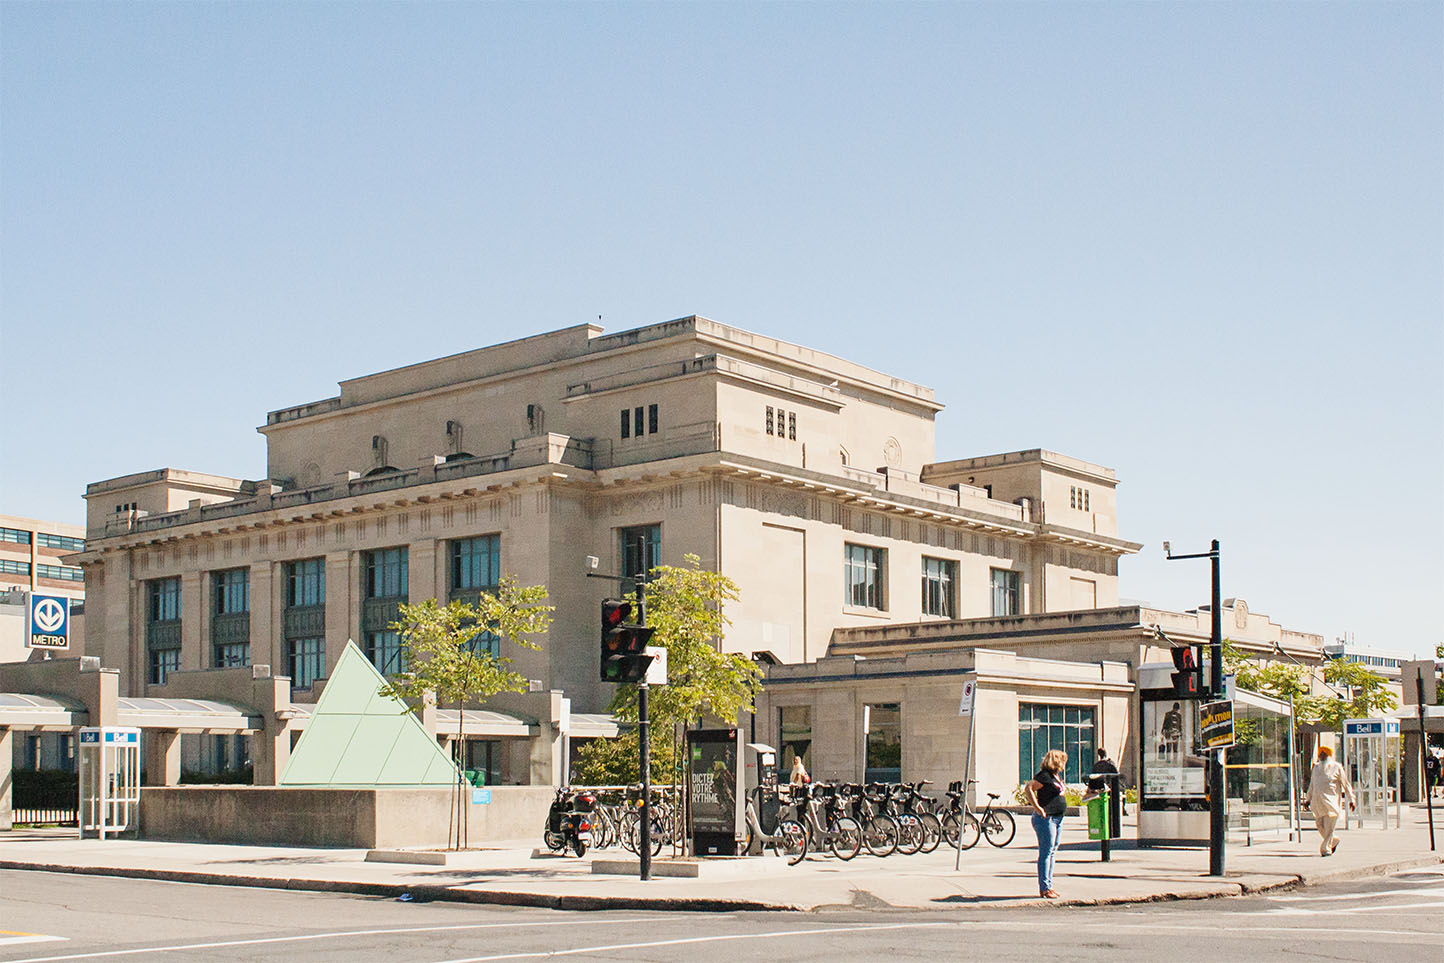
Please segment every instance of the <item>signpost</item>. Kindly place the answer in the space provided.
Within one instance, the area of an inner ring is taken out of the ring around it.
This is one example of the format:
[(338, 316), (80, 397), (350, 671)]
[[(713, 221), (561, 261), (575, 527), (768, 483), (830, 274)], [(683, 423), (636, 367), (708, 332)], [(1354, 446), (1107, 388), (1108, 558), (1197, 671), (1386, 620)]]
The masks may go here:
[(28, 646), (33, 649), (65, 651), (69, 649), (69, 599), (64, 597), (45, 596), (30, 594)]
[[(964, 683), (958, 711), (958, 716), (969, 716), (969, 724), (962, 788), (964, 807), (965, 811), (969, 783), (976, 718), (974, 711), (976, 688), (976, 680), (969, 680)], [(962, 848), (962, 838), (965, 826), (965, 819), (959, 819), (955, 857), (955, 872), (960, 870), (960, 863)]]

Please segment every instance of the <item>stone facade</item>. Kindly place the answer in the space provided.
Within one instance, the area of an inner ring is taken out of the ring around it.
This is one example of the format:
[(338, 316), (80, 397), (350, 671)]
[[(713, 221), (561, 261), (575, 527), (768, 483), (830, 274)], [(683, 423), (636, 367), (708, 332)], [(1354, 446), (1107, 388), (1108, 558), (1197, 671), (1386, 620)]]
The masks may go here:
[[(598, 610), (612, 583), (586, 578), (584, 558), (596, 554), (613, 573), (628, 565), (621, 537), (651, 531), (660, 536), (657, 563), (679, 565), (688, 554), (736, 579), (742, 591), (724, 647), (788, 664), (826, 655), (834, 630), (991, 615), (999, 604), (1026, 615), (1117, 604), (1117, 559), (1139, 547), (1117, 537), (1113, 471), (1041, 450), (935, 464), (934, 419), (941, 408), (930, 389), (809, 349), (692, 316), (612, 335), (587, 324), (342, 382), (339, 396), (271, 412), (259, 430), (268, 439), (266, 477), (252, 482), (166, 468), (90, 484), (86, 550), (72, 559), (86, 571), (90, 652), (119, 670), (123, 694), (144, 695), (165, 671), (210, 668), (240, 652), (220, 645), (245, 641), (248, 660), (292, 672), (288, 640), (303, 630), (323, 639), (325, 666), (333, 665), (348, 638), (360, 643), (398, 602), (447, 597), (457, 582), (453, 554), (465, 539), (496, 536), (501, 570), (550, 589), (556, 620), (541, 650), (508, 651), (536, 692), (492, 700), (497, 709), (544, 719), (551, 691), (565, 692), (577, 712), (603, 712), (612, 692), (597, 680)], [(409, 570), (405, 595), (367, 600), (368, 553), (399, 548)], [(288, 610), (294, 564), (308, 559), (324, 570), (324, 598), (300, 613)], [(246, 615), (220, 611), (223, 583), (247, 585)], [(173, 598), (152, 598), (161, 582)]]

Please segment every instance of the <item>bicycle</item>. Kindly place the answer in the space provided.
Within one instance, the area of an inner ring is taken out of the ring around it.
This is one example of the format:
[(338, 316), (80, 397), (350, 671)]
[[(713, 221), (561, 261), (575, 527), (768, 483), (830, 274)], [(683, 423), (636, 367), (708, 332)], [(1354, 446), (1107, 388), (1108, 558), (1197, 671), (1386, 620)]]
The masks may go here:
[(860, 784), (846, 784), (841, 788), (849, 804), (852, 816), (861, 826), (863, 844), (872, 856), (885, 857), (896, 851), (899, 840), (899, 831), (893, 819), (881, 811), (883, 801), (873, 796)]
[(931, 853), (938, 847), (943, 836), (941, 822), (933, 811), (933, 801), (922, 792), (922, 787), (931, 784), (931, 780), (923, 780), (912, 785), (903, 784), (904, 805), (907, 812), (913, 815), (918, 819), (923, 836), (921, 851), (925, 853)]
[(862, 831), (857, 821), (841, 812), (841, 803), (836, 786), (814, 783), (798, 787), (794, 792), (802, 798), (798, 801), (805, 818), (803, 825), (806, 833), (804, 846), (815, 849), (814, 843), (827, 846), (835, 857), (845, 861), (854, 858), (862, 847)]
[[(795, 817), (795, 806), (783, 802), (779, 793), (779, 816), (774, 833), (767, 833), (761, 825), (757, 807), (754, 803), (754, 796), (760, 796), (762, 787), (754, 787), (746, 802), (743, 853), (750, 853), (754, 841), (763, 849), (770, 846), (778, 857), (787, 857), (788, 865), (795, 865), (805, 858), (807, 850), (807, 830)], [(790, 815), (783, 815), (784, 807)]]
[(907, 805), (909, 798), (908, 788), (900, 784), (890, 784), (874, 783), (868, 787), (884, 799), (885, 810), (897, 826), (898, 832), (898, 842), (897, 851), (905, 855), (913, 855), (920, 852), (926, 841), (926, 835), (920, 818), (908, 810)]
[[(1000, 798), (997, 793), (987, 793), (988, 801), (981, 815), (975, 814), (967, 805), (961, 781), (951, 783), (947, 793), (949, 800), (949, 811), (942, 821), (942, 828), (949, 845), (966, 850), (975, 846), (981, 837), (986, 836), (990, 844), (998, 848), (1006, 847), (1016, 835), (1016, 823), (1012, 813), (1004, 809), (994, 807), (994, 801)], [(968, 780), (969, 785), (976, 784), (976, 780)]]

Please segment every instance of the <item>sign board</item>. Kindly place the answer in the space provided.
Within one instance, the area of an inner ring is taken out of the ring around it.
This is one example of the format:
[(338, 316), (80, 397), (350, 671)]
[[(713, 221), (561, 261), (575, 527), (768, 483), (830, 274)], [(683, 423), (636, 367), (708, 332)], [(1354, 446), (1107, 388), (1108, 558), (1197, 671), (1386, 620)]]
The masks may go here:
[(1384, 735), (1397, 737), (1399, 733), (1399, 722), (1395, 719), (1355, 719), (1344, 721), (1344, 731), (1346, 736)]
[(93, 727), (82, 727), (80, 731), (80, 745), (138, 745), (140, 733), (139, 728)]
[(968, 681), (964, 683), (958, 713), (959, 717), (971, 714), (973, 710), (976, 685), (976, 681)]
[(1436, 662), (1432, 660), (1404, 661), (1401, 671), (1403, 705), (1419, 705), (1418, 688), (1415, 680), (1422, 679), (1423, 687), (1423, 704), (1428, 705), (1438, 704), (1438, 686), (1436, 678)]
[(645, 681), (648, 686), (667, 686), (667, 648), (660, 646), (648, 646), (645, 650), (646, 654), (652, 657), (646, 671)]
[(687, 780), (694, 851), (699, 856), (736, 854), (736, 825), (739, 729), (692, 730), (687, 732)]
[(31, 593), (30, 605), (29, 647), (34, 649), (65, 650), (69, 649), (69, 600), (64, 597), (43, 596)]
[(475, 788), (471, 790), (471, 803), (483, 805), (491, 803), (491, 789)]
[(1230, 699), (1203, 704), (1200, 720), (1200, 731), (1203, 748), (1210, 750), (1227, 749), (1235, 744), (1234, 714), (1234, 704)]
[(561, 734), (568, 735), (571, 727), (571, 700), (568, 696), (561, 699), (560, 713), (558, 723), (558, 727)]

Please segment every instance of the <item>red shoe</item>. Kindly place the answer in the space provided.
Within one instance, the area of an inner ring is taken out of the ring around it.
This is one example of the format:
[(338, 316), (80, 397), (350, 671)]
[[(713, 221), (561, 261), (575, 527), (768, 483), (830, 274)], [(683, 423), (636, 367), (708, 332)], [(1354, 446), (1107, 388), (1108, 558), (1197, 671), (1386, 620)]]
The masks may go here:
[(1042, 897), (1048, 899), (1056, 899), (1060, 898), (1060, 894), (1056, 890), (1048, 889), (1041, 894)]

